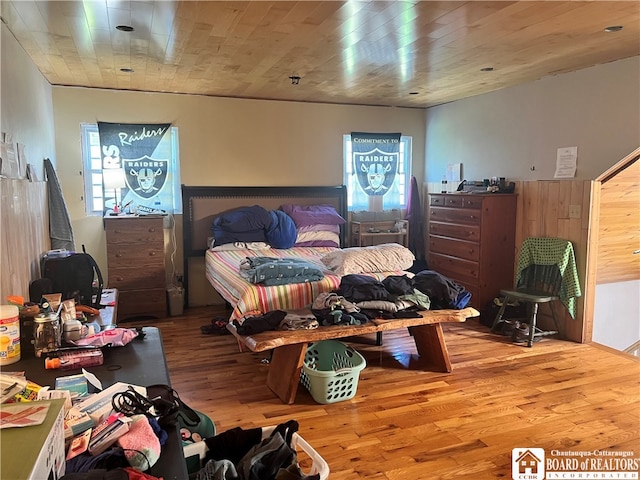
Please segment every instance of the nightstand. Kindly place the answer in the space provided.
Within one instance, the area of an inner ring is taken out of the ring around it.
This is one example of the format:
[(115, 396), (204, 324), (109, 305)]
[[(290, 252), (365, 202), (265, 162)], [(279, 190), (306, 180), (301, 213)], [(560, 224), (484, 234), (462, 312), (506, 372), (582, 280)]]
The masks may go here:
[(383, 221), (350, 221), (350, 246), (367, 246), (385, 243), (396, 242), (408, 248), (409, 230), (409, 225), (407, 220), (387, 220)]

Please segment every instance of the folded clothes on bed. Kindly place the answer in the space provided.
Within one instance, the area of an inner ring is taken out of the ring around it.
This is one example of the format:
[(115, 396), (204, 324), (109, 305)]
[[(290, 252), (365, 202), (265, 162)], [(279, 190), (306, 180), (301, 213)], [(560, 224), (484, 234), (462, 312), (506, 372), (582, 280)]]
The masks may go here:
[(240, 263), (240, 275), (246, 280), (255, 284), (262, 284), (268, 286), (319, 281), (324, 278), (324, 271), (316, 265), (308, 261), (296, 258), (285, 258), (263, 257), (259, 256), (257, 257), (248, 257)]

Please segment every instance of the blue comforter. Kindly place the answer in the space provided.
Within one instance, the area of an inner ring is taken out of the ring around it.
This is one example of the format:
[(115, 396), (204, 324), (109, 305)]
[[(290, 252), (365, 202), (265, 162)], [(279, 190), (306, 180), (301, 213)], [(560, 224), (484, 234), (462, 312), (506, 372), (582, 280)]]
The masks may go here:
[(241, 242), (249, 243), (254, 242), (267, 242), (274, 248), (284, 249), (290, 248), (295, 244), (297, 237), (297, 231), (294, 221), (285, 212), (277, 210), (268, 211), (261, 206), (255, 205), (248, 207), (242, 207), (225, 212), (214, 219), (212, 226), (212, 231), (216, 246), (230, 243)]
[(253, 257), (248, 257), (240, 265), (240, 272), (241, 276), (251, 283), (269, 286), (318, 281), (325, 277), (321, 268), (314, 264), (305, 260), (293, 258)]

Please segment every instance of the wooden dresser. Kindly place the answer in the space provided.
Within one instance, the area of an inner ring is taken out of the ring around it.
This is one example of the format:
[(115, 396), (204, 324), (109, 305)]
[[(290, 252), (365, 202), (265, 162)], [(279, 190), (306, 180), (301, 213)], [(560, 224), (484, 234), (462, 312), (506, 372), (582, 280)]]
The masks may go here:
[(167, 315), (164, 247), (163, 216), (144, 216), (142, 217), (105, 217), (105, 223), (107, 246), (108, 276), (108, 287), (118, 289), (118, 321), (133, 317), (148, 316), (163, 318)]
[(471, 306), (482, 311), (492, 299), (498, 295), (501, 288), (509, 288), (513, 287), (515, 251), (516, 194), (455, 194), (428, 194), (425, 211), (428, 217), (427, 231), (428, 264), (430, 269), (439, 272), (463, 286), (472, 294)]

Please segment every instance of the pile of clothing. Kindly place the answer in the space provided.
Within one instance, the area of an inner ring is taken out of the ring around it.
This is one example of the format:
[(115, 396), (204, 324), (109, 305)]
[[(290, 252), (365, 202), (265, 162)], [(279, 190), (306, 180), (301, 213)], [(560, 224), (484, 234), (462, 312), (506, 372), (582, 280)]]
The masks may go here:
[(351, 274), (343, 276), (338, 290), (318, 294), (310, 308), (290, 312), (279, 310), (275, 310), (262, 315), (247, 317), (243, 322), (233, 321), (240, 335), (250, 335), (269, 330), (285, 330), (308, 329), (332, 325), (361, 325), (374, 318), (418, 318), (421, 310), (448, 309), (461, 309), (467, 306), (472, 295), (462, 286), (435, 271), (424, 270), (411, 277), (404, 275), (391, 275), (380, 281), (368, 275), (360, 274)]
[(277, 426), (269, 435), (263, 438), (263, 428), (245, 429), (237, 427), (204, 440), (208, 448), (202, 469), (191, 477), (197, 480), (319, 480), (320, 474), (305, 475), (301, 470), (297, 460), (297, 452), (291, 445), (291, 441), (299, 426), (297, 421), (291, 420)]

